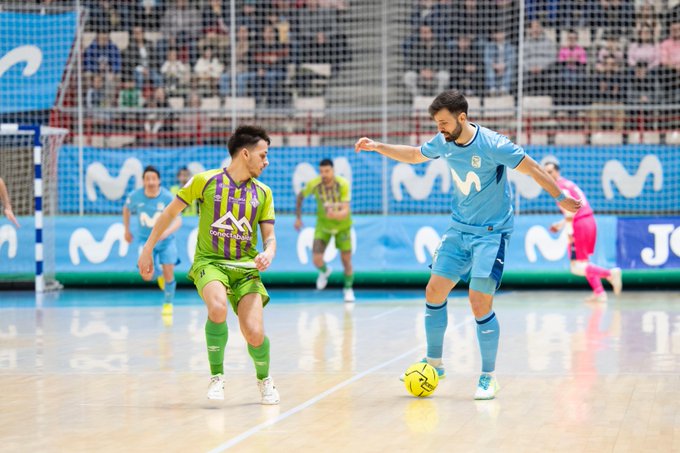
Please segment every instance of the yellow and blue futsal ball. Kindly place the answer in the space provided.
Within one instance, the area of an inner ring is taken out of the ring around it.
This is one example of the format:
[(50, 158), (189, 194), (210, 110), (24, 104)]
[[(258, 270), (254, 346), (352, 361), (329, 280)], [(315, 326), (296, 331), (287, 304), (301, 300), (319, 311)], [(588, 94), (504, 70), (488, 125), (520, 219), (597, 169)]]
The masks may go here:
[(436, 369), (432, 366), (426, 363), (419, 362), (410, 366), (404, 373), (404, 383), (408, 391), (414, 396), (419, 397), (423, 397), (431, 395), (435, 390), (438, 384), (439, 378)]

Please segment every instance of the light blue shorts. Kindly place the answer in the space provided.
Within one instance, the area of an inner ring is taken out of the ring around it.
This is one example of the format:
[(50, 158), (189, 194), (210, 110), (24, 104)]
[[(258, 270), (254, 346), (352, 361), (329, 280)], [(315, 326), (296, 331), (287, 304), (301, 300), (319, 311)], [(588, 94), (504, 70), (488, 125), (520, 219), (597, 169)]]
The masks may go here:
[[(442, 237), (441, 243), (433, 255), (432, 274), (447, 278), (456, 283), (461, 280), (468, 281), (472, 279), (471, 288), (487, 293), (493, 293), (500, 285), (504, 268), (505, 254), (509, 241), (509, 233), (496, 233), (481, 235), (459, 231), (453, 228), (449, 228)], [(484, 286), (477, 288), (472, 284), (479, 279), (492, 279), (495, 283), (495, 288), (488, 289)]]
[[(153, 250), (153, 256), (155, 271), (160, 272), (160, 266), (170, 264), (176, 265), (180, 263), (176, 241), (174, 236), (157, 243)], [(144, 242), (140, 242), (138, 248), (138, 252), (141, 253)]]
[(177, 265), (180, 261), (178, 255), (178, 251), (176, 241), (174, 237), (166, 239), (155, 246), (153, 251), (154, 263), (162, 265), (170, 264)]

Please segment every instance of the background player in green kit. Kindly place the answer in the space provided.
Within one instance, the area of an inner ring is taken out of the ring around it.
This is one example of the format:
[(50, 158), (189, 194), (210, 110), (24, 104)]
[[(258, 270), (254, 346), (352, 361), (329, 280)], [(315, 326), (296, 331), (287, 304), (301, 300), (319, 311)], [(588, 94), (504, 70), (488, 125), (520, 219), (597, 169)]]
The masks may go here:
[[(227, 168), (210, 170), (193, 176), (179, 192), (158, 220), (145, 245), (139, 260), (139, 267), (142, 277), (147, 280), (153, 275), (153, 262), (151, 252), (157, 240), (170, 223), (185, 207), (198, 200), (199, 204), (199, 229), (195, 257), (189, 275), (206, 305), (208, 312), (205, 330), (208, 355), (212, 376), (208, 391), (208, 399), (224, 399), (223, 361), (228, 335), (226, 320), (227, 300), (238, 317), (240, 329), (248, 345), (248, 351), (255, 365), (262, 404), (279, 404), (279, 394), (269, 373), (270, 355), (270, 343), (264, 332), (263, 319), (263, 308), (270, 300), (259, 274), (270, 266), (276, 251), (274, 228), (275, 212), (271, 189), (256, 179), (268, 165), (267, 157), (270, 140), (265, 130), (255, 126), (240, 126), (229, 139), (228, 147), (232, 160)], [(262, 236), (264, 252), (259, 253), (256, 248), (258, 241), (258, 225)]]
[(313, 248), (313, 263), (319, 270), (319, 274), (316, 284), (317, 289), (325, 289), (332, 270), (324, 261), (323, 255), (330, 240), (334, 235), (336, 248), (341, 252), (341, 259), (344, 269), (344, 284), (343, 293), (345, 302), (355, 302), (355, 296), (352, 288), (353, 282), (351, 231), (352, 222), (350, 211), (351, 191), (349, 181), (342, 177), (335, 175), (332, 160), (324, 158), (319, 165), (319, 176), (314, 178), (307, 183), (297, 196), (295, 229), (299, 231), (303, 225), (301, 218), (302, 203), (307, 196), (314, 194), (317, 200), (317, 220), (315, 230)]

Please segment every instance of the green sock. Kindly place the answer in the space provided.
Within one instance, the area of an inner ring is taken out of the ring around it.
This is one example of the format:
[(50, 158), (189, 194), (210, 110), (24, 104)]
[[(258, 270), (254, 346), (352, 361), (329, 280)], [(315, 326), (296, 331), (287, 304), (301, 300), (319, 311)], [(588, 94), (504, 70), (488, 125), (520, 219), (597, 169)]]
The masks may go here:
[(205, 332), (208, 355), (209, 362), (212, 375), (223, 374), (223, 367), (225, 347), (227, 343), (228, 335), (228, 330), (226, 322), (220, 323), (215, 323), (208, 318), (205, 325)]
[(321, 266), (323, 267), (318, 268), (320, 272), (324, 273), (327, 272), (327, 267), (325, 263)]
[(253, 360), (255, 365), (257, 378), (261, 380), (269, 376), (270, 352), (270, 343), (268, 337), (265, 335), (263, 343), (259, 347), (255, 347), (249, 344), (248, 345), (248, 350), (249, 354)]
[(344, 288), (351, 288), (353, 285), (353, 274), (349, 274), (351, 275), (345, 275), (344, 278)]

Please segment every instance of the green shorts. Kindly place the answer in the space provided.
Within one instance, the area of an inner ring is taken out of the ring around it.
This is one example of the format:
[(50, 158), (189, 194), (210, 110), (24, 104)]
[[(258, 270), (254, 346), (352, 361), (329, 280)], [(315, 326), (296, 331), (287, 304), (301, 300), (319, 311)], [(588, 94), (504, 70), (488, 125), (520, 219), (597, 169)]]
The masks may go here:
[(328, 230), (316, 228), (314, 235), (314, 240), (320, 240), (327, 245), (332, 237), (335, 236), (335, 247), (342, 252), (352, 251), (351, 236), (351, 227), (340, 230)]
[(205, 264), (195, 269), (192, 267), (188, 275), (189, 279), (193, 281), (199, 294), (202, 298), (202, 290), (210, 281), (219, 281), (224, 285), (227, 291), (227, 297), (234, 313), (238, 314), (238, 305), (241, 299), (247, 294), (256, 293), (262, 296), (263, 306), (269, 302), (270, 298), (261, 280), (259, 270), (251, 268), (245, 268), (215, 264)]

